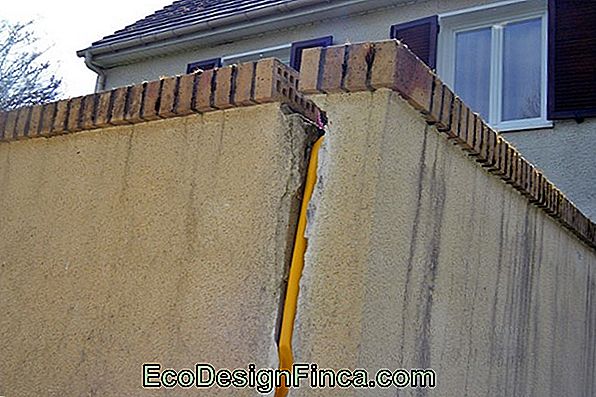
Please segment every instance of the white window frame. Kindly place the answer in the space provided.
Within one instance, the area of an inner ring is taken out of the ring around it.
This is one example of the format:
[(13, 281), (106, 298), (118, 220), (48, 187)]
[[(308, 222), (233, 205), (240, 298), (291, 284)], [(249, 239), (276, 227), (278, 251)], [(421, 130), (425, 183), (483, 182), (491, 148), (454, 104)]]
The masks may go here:
[(222, 64), (223, 66), (251, 61), (256, 61), (260, 59), (274, 57), (280, 59), (284, 63), (289, 64), (291, 48), (291, 44), (284, 44), (282, 45), (254, 50), (236, 54), (229, 55), (222, 57)]
[[(530, 1), (511, 1), (490, 4), (485, 6), (439, 15), (440, 30), (439, 37), (437, 71), (446, 84), (453, 88), (455, 77), (455, 45), (456, 33), (488, 27), (492, 27), (492, 43), (490, 73), (489, 114), (487, 122), (494, 128), (500, 131), (508, 131), (545, 128), (554, 126), (547, 118), (547, 94), (548, 30), (547, 5), (545, 0), (532, 0)], [(541, 54), (542, 62), (541, 85), (541, 116), (536, 118), (505, 121), (501, 121), (503, 100), (502, 96), (503, 82), (502, 64), (503, 56), (503, 27), (508, 24), (541, 17), (542, 25), (542, 49)]]

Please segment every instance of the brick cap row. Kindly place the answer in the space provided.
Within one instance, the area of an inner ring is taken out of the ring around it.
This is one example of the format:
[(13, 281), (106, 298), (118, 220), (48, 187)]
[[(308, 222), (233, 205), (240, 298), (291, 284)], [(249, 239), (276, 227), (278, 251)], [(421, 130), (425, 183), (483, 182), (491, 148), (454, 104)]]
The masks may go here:
[(113, 90), (63, 100), (43, 105), (22, 108), (7, 112), (0, 112), (0, 142), (51, 136), (112, 126), (140, 123), (154, 120), (273, 102), (285, 103), (292, 109), (314, 122), (320, 119), (320, 111), (313, 102), (305, 98), (297, 89), (299, 82), (299, 73), (276, 59), (265, 59), (260, 61), (240, 64), (178, 76), (169, 77), (136, 85), (117, 88)]

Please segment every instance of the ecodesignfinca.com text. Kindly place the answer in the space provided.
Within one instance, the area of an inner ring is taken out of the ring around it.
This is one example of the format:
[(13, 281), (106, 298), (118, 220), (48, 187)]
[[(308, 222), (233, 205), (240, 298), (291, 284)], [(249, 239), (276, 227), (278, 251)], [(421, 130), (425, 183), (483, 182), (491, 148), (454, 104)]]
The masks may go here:
[(392, 370), (385, 368), (379, 369), (372, 375), (365, 369), (336, 369), (320, 368), (316, 363), (295, 363), (290, 370), (267, 368), (256, 368), (256, 364), (249, 364), (246, 368), (228, 369), (217, 369), (209, 363), (198, 363), (192, 368), (177, 370), (169, 368), (163, 369), (160, 363), (145, 363), (143, 367), (143, 387), (148, 388), (239, 388), (252, 388), (262, 394), (267, 394), (284, 384), (291, 388), (309, 387), (316, 388), (434, 388), (436, 384), (436, 372), (431, 369), (397, 369)]

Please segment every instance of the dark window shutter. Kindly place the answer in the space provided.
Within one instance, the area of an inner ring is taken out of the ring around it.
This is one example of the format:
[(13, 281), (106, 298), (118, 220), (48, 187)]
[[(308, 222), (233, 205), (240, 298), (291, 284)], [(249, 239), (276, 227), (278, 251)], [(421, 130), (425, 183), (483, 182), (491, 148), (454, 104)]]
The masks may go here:
[(333, 36), (327, 36), (314, 39), (296, 42), (293, 43), (291, 49), (290, 62), (290, 66), (296, 70), (300, 70), (301, 61), (302, 55), (302, 51), (307, 48), (324, 47), (331, 46), (333, 43)]
[(439, 28), (438, 24), (438, 16), (433, 16), (401, 24), (393, 25), (390, 32), (390, 38), (397, 39), (404, 43), (422, 60), (432, 69), (435, 69), (436, 65), (437, 40)]
[(221, 58), (213, 58), (215, 59), (204, 60), (196, 62), (191, 63), (187, 65), (187, 69), (186, 73), (193, 73), (200, 69), (201, 70), (207, 70), (216, 68), (221, 67)]
[(548, 119), (557, 119), (592, 117), (596, 116), (596, 1), (576, 0), (549, 0), (549, 44)]

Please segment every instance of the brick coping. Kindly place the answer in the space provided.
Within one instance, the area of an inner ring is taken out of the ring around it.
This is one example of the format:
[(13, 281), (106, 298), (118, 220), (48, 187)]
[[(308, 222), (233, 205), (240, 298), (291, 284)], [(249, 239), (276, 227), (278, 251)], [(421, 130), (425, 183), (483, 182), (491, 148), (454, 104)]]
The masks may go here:
[(198, 113), (203, 113), (236, 107), (275, 102), (285, 103), (292, 109), (314, 122), (318, 121), (320, 111), (313, 102), (305, 98), (297, 89), (299, 82), (299, 72), (272, 58), (263, 60), (178, 76), (169, 77), (136, 85), (117, 88), (112, 90), (63, 100), (42, 105), (21, 108), (8, 112), (0, 112), (0, 142), (12, 141), (40, 137), (49, 137), (63, 134), (112, 126), (131, 124)]
[(117, 125), (131, 124), (172, 117), (271, 102), (287, 103), (290, 108), (316, 123), (320, 122), (322, 112), (304, 95), (367, 91), (383, 88), (392, 89), (410, 103), (436, 130), (452, 140), (480, 165), (516, 189), (532, 203), (546, 212), (590, 246), (596, 249), (596, 224), (584, 215), (544, 174), (528, 161), (507, 141), (475, 113), (418, 58), (403, 44), (395, 40), (341, 45), (332, 47), (307, 49), (303, 53), (300, 73), (273, 58), (159, 80), (37, 106), (23, 108), (8, 112), (0, 112), (0, 142), (56, 135)]

